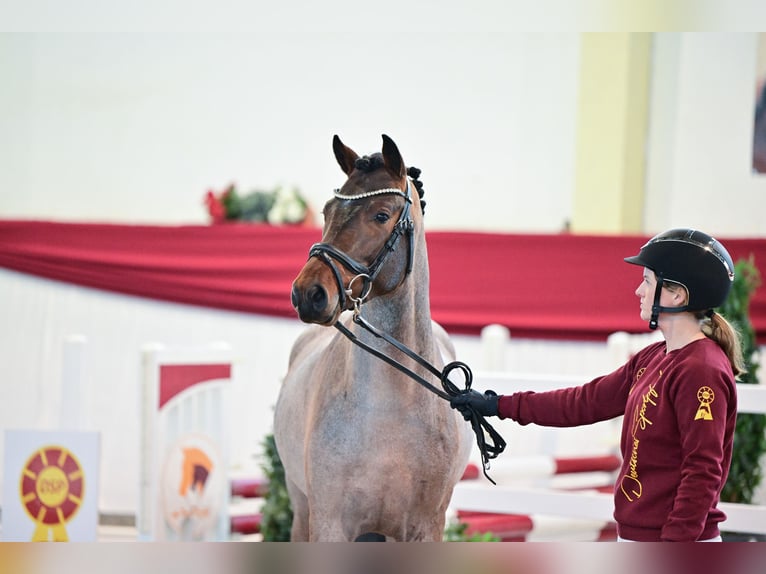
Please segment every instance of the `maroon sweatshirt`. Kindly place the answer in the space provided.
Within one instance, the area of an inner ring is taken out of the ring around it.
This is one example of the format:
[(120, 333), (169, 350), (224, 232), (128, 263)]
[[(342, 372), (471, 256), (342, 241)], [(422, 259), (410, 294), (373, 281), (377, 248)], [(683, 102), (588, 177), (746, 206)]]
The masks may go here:
[(727, 517), (716, 507), (730, 467), (736, 415), (736, 385), (730, 364), (724, 352), (714, 340), (704, 338), (666, 354), (664, 342), (655, 343), (640, 351), (621, 367), (582, 386), (539, 393), (527, 391), (499, 397), (499, 417), (512, 419), (523, 425), (532, 423), (545, 426), (564, 427), (584, 425), (624, 415), (621, 442), (623, 461), (615, 486), (615, 518), (621, 538), (640, 541), (691, 541), (708, 539), (719, 535), (718, 524)]

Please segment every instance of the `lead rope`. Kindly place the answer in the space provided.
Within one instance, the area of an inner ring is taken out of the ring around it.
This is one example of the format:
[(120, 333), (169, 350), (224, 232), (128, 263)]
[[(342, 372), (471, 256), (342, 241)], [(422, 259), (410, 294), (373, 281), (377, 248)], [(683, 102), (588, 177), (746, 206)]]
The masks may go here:
[[(365, 343), (339, 321), (333, 325), (353, 343), (405, 374), (438, 396), (449, 401), (451, 397), (471, 392), (472, 376), (471, 370), (465, 363), (458, 361), (450, 362), (440, 371), (425, 359), (394, 338), (377, 329), (363, 318), (360, 313), (360, 308), (363, 297), (354, 300), (353, 321), (376, 337), (382, 339), (408, 356), (426, 369), (439, 379), (444, 390), (438, 388), (404, 365)], [(481, 456), (484, 476), (493, 484), (497, 484), (487, 473), (490, 467), (490, 460), (495, 458), (504, 451), (506, 443), (500, 434), (487, 422), (485, 417), (468, 404), (466, 408), (471, 412), (470, 422)], [(449, 373), (458, 368), (465, 377), (465, 388), (461, 390), (449, 379)], [(485, 439), (488, 434), (490, 442)]]

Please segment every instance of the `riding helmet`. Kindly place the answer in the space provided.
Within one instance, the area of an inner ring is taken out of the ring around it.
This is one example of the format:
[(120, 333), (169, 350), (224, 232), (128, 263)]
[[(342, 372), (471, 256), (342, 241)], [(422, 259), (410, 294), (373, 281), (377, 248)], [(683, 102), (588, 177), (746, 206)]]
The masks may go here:
[(664, 280), (684, 285), (689, 297), (687, 305), (682, 308), (662, 308), (658, 307), (658, 311), (674, 312), (683, 311), (706, 311), (720, 306), (726, 299), (734, 278), (734, 265), (731, 257), (722, 244), (709, 235), (697, 230), (685, 228), (677, 228), (656, 235), (645, 244), (637, 255), (625, 258), (626, 262), (646, 267), (655, 272), (658, 282), (654, 305), (659, 306), (659, 294)]

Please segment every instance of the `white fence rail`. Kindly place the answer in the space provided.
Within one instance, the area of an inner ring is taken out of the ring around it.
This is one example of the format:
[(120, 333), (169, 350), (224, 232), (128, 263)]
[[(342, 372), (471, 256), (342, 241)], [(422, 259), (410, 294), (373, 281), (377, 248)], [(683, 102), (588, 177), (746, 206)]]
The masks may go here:
[[(462, 482), (457, 485), (453, 494), (451, 505), (462, 510), (498, 513), (561, 516), (570, 518), (598, 520), (606, 522), (613, 521), (613, 495), (589, 492), (583, 493), (508, 486), (495, 486), (488, 484)], [(720, 503), (718, 507), (727, 514), (727, 520), (720, 525), (723, 531), (758, 534), (766, 534), (766, 506), (728, 503)]]

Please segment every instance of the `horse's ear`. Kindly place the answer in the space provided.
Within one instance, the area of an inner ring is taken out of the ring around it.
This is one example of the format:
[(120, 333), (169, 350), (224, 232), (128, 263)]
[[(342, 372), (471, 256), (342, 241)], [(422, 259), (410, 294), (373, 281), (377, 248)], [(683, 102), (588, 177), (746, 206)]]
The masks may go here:
[(382, 134), (383, 144), (382, 151), (385, 167), (400, 178), (405, 177), (406, 169), (403, 160), (397, 146), (389, 136)]
[(343, 144), (338, 135), (334, 135), (333, 140), (333, 150), (338, 163), (346, 175), (350, 175), (354, 168), (355, 161), (359, 157), (354, 151)]

